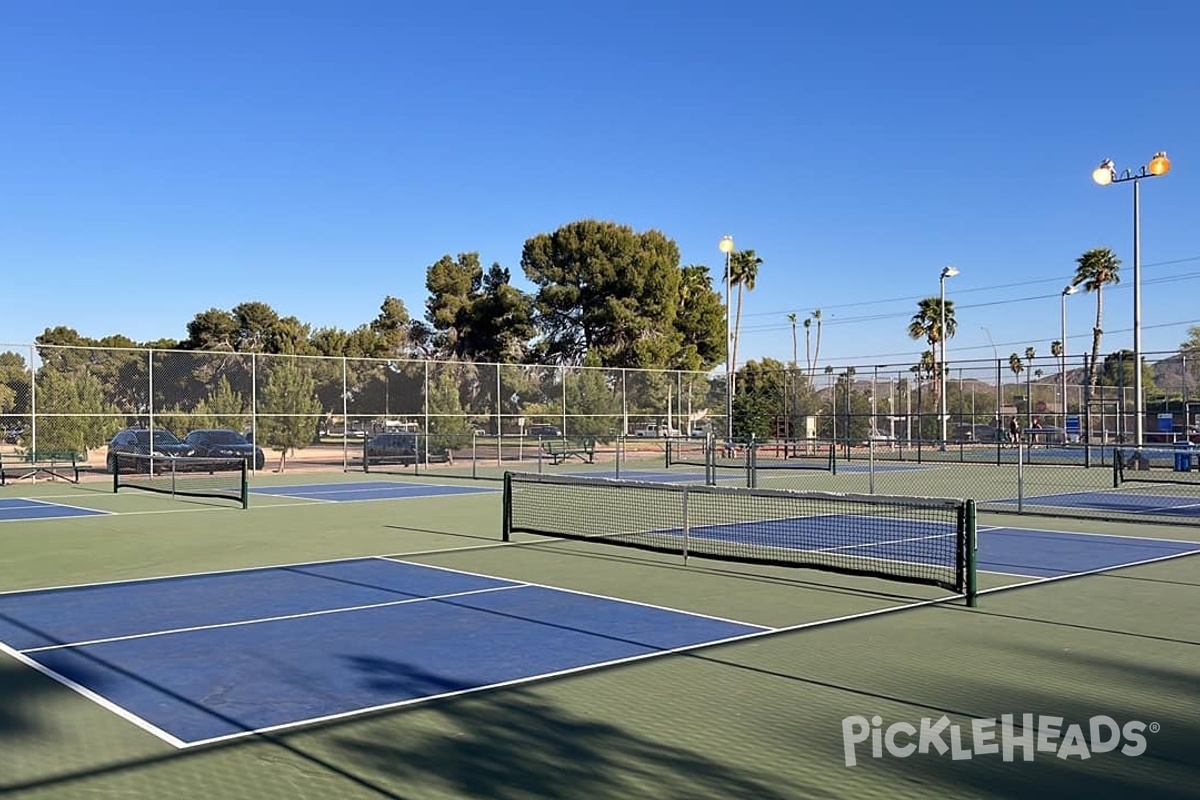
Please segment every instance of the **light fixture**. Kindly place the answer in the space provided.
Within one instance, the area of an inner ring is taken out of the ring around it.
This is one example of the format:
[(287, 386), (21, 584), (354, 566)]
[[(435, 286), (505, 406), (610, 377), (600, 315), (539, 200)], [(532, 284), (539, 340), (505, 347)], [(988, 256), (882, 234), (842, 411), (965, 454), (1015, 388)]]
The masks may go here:
[(1094, 182), (1102, 186), (1110, 184), (1113, 180), (1115, 176), (1115, 163), (1110, 159), (1106, 159), (1101, 162), (1100, 166), (1095, 169), (1092, 174)]
[(1158, 151), (1148, 164), (1148, 171), (1155, 176), (1160, 176), (1166, 174), (1170, 169), (1170, 162), (1164, 151)]

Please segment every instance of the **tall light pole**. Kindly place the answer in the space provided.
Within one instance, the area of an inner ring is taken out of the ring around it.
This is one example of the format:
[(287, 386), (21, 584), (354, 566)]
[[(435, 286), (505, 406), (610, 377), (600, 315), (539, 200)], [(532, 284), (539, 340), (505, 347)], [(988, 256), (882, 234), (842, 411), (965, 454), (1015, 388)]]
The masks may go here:
[(731, 275), (731, 255), (734, 249), (734, 243), (732, 235), (726, 235), (720, 240), (719, 248), (725, 255), (725, 278), (726, 290), (725, 294), (726, 340), (727, 351), (726, 356), (726, 435), (728, 440), (732, 440), (733, 434), (733, 382), (734, 368), (732, 361), (731, 293), (732, 282)]
[(1078, 285), (1073, 283), (1062, 289), (1060, 301), (1061, 305), (1061, 339), (1060, 374), (1063, 428), (1065, 433), (1066, 427), (1067, 405), (1067, 377), (1066, 373), (1067, 351), (1066, 298), (1078, 291)]
[(1092, 172), (1093, 180), (1102, 187), (1112, 183), (1133, 182), (1134, 211), (1133, 220), (1133, 263), (1134, 285), (1133, 294), (1134, 344), (1135, 446), (1142, 447), (1144, 437), (1144, 403), (1142, 370), (1140, 264), (1140, 179), (1165, 175), (1170, 170), (1170, 162), (1163, 150), (1154, 154), (1148, 165), (1143, 165), (1136, 174), (1127, 169), (1118, 176), (1114, 163), (1111, 159), (1106, 159)]
[(941, 450), (945, 450), (947, 446), (947, 414), (946, 391), (946, 312), (945, 283), (947, 278), (953, 277), (959, 274), (959, 270), (952, 266), (946, 266), (940, 273), (940, 320), (939, 335), (941, 346), (941, 360), (939, 366), (940, 408), (941, 426)]

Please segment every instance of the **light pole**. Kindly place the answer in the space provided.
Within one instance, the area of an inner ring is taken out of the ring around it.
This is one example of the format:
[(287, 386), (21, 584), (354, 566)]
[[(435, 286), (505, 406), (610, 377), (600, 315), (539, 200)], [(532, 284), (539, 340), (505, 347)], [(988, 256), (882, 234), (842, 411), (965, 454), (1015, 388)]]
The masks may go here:
[(947, 414), (946, 391), (946, 314), (945, 283), (947, 278), (953, 277), (959, 274), (959, 270), (952, 266), (946, 266), (940, 273), (940, 316), (939, 337), (941, 345), (941, 360), (939, 366), (940, 408), (941, 426), (941, 450), (945, 450), (947, 446)]
[(1092, 172), (1093, 180), (1100, 185), (1132, 181), (1134, 185), (1133, 247), (1134, 359), (1135, 423), (1136, 446), (1142, 447), (1144, 437), (1144, 408), (1141, 337), (1140, 248), (1140, 179), (1165, 175), (1170, 170), (1170, 162), (1164, 151), (1156, 152), (1147, 165), (1143, 165), (1137, 173), (1125, 169), (1119, 177), (1112, 159), (1106, 159)]
[(1077, 284), (1072, 283), (1062, 290), (1060, 301), (1061, 305), (1061, 337), (1060, 374), (1062, 409), (1062, 426), (1065, 433), (1066, 427), (1067, 405), (1067, 377), (1066, 373), (1067, 351), (1066, 297), (1075, 294), (1078, 290)]
[(734, 249), (734, 243), (732, 235), (726, 235), (720, 240), (719, 248), (725, 255), (725, 278), (726, 290), (725, 297), (726, 337), (726, 414), (727, 440), (732, 441), (733, 435), (733, 379), (734, 369), (732, 361), (731, 294), (732, 281), (731, 276), (731, 255)]

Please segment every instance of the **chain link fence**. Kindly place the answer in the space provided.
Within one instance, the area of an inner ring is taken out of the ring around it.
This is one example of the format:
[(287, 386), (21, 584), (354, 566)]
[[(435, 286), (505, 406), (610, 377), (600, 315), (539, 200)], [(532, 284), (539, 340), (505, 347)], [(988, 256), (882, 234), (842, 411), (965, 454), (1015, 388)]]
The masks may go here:
[[(758, 451), (764, 473), (801, 455), (819, 463), (830, 450), (847, 470), (869, 463), (880, 466), (867, 476), (886, 483), (883, 467), (938, 466), (959, 476), (976, 467), (1010, 470), (1018, 464), (1016, 443), (1024, 444), (1031, 486), (1050, 465), (1100, 476), (1113, 464), (1113, 448), (1132, 444), (1138, 421), (1130, 360), (1122, 353), (1110, 355), (1092, 372), (1086, 356), (1018, 356), (1002, 359), (956, 362), (940, 376), (929, 364), (767, 369), (752, 361), (738, 373), (731, 438), (725, 416), (725, 376), (695, 372), (394, 359), (331, 358), (227, 352), (20, 345), (0, 347), (0, 455), (19, 458), (43, 451), (76, 451), (88, 465), (103, 470), (108, 441), (120, 429), (134, 427), (168, 431), (181, 438), (194, 429), (222, 428), (242, 432), (268, 453), (267, 465), (366, 469), (366, 443), (384, 434), (418, 434), (417, 458), (428, 467), (480, 474), (508, 464), (547, 458), (554, 468), (561, 465), (544, 443), (561, 439), (569, 449), (590, 441), (588, 464), (615, 462), (622, 447), (630, 461), (662, 462), (667, 439), (727, 441), (774, 445)], [(1199, 357), (1185, 353), (1147, 354), (1142, 444), (1167, 448), (1182, 440), (1200, 443), (1200, 398), (1194, 399)], [(986, 487), (955, 482), (912, 486), (917, 493), (953, 490), (984, 500)]]

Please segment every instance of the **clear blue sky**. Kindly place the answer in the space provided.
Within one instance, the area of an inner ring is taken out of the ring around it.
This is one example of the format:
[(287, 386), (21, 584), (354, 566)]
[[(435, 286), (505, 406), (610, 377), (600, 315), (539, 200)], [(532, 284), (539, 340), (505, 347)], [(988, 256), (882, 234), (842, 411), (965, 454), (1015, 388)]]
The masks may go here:
[[(764, 258), (756, 289), (747, 296), (740, 358), (792, 358), (789, 314), (824, 310), (823, 364), (911, 363), (923, 347), (903, 332), (919, 298), (937, 294), (939, 271), (951, 263), (962, 272), (946, 284), (960, 323), (950, 358), (991, 356), (986, 327), (1002, 356), (1031, 344), (1043, 355), (1059, 334), (1059, 294), (1084, 249), (1109, 245), (1124, 261), (1123, 282), (1105, 293), (1105, 352), (1132, 346), (1132, 184), (1097, 187), (1089, 174), (1104, 156), (1136, 169), (1162, 148), (1174, 162), (1171, 174), (1142, 183), (1143, 349), (1172, 350), (1200, 320), (1200, 100), (1195, 48), (1200, 6), (1187, 2), (852, 3), (749, 2), (457, 2), (253, 0), (0, 2), (0, 210), (1, 342), (29, 342), (47, 326), (68, 325), (91, 337), (121, 332), (139, 340), (186, 336), (185, 325), (198, 312), (258, 299), (314, 325), (352, 328), (375, 317), (385, 294), (401, 297), (415, 317), (424, 314), (424, 269), (444, 254), (472, 251), (510, 268), (524, 287), (518, 259), (525, 239), (584, 217), (661, 230), (678, 243), (685, 263), (708, 263), (719, 285), (723, 262), (716, 243), (726, 233)], [(1069, 351), (1088, 349), (1095, 299), (1078, 295), (1069, 302)]]

